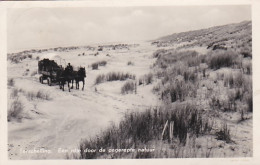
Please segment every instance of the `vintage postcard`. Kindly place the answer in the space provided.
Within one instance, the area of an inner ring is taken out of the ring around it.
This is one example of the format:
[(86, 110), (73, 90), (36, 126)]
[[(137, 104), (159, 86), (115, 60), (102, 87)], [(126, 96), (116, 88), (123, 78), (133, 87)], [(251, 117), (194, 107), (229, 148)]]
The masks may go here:
[(53, 163), (76, 161), (75, 163), (88, 163), (89, 159), (105, 162), (111, 159), (118, 159), (130, 164), (132, 160), (158, 164), (163, 160), (167, 163), (215, 163), (239, 164), (241, 160), (246, 164), (259, 164), (256, 136), (259, 138), (257, 120), (257, 81), (257, 64), (257, 42), (259, 45), (259, 34), (256, 30), (259, 25), (255, 12), (260, 3), (252, 1), (213, 3), (183, 3), (147, 1), (134, 2), (104, 1), (93, 2), (87, 1), (64, 1), (60, 2), (2, 2), (1, 13), (1, 35), (1, 60), (2, 68), (1, 91), (4, 91), (1, 103), (1, 133), (3, 149), (1, 157), (5, 163), (43, 163), (42, 160), (47, 160)]

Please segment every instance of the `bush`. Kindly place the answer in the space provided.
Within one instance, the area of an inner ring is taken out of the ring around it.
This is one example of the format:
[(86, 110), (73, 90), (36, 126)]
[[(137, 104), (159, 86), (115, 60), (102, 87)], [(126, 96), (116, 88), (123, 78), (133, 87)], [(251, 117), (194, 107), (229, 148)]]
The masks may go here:
[(133, 65), (135, 64), (131, 61), (128, 61), (127, 65)]
[(11, 62), (16, 64), (20, 62), (21, 60), (19, 58), (15, 57), (12, 57), (10, 58)]
[(215, 70), (219, 69), (223, 67), (230, 67), (234, 66), (236, 58), (238, 57), (236, 53), (235, 55), (235, 52), (229, 51), (220, 51), (222, 52), (218, 52), (215, 54), (216, 53), (211, 54), (210, 58), (209, 56), (208, 64), (211, 69), (215, 69)]
[(216, 132), (217, 140), (222, 140), (227, 142), (225, 143), (229, 143), (232, 142), (231, 138), (230, 131), (227, 126), (227, 124), (224, 124), (220, 131)]
[[(80, 147), (81, 151), (85, 150), (87, 148), (97, 149), (102, 148), (107, 150), (112, 148), (113, 149), (120, 148), (118, 149), (127, 148), (140, 148), (149, 144), (149, 141), (162, 139), (166, 142), (171, 143), (171, 138), (174, 137), (179, 140), (182, 145), (185, 145), (188, 134), (193, 135), (197, 137), (202, 134), (205, 134), (210, 132), (212, 128), (212, 123), (209, 123), (209, 119), (205, 120), (201, 112), (196, 109), (194, 105), (187, 104), (189, 105), (179, 105), (175, 107), (165, 108), (162, 107), (157, 109), (150, 108), (143, 112), (134, 112), (126, 114), (123, 120), (116, 127), (113, 123), (106, 131), (103, 131), (98, 137), (87, 140), (87, 139), (80, 143)], [(106, 153), (97, 153), (90, 154), (82, 152), (81, 153), (81, 159), (97, 158), (101, 155)], [(117, 153), (117, 155), (112, 155), (113, 158), (121, 158), (125, 156), (123, 154)], [(169, 125), (173, 126), (173, 131), (170, 132)], [(166, 128), (163, 134), (162, 133), (164, 127)], [(137, 153), (135, 157), (140, 157), (138, 156)], [(142, 157), (146, 157), (144, 154)]]
[(245, 86), (246, 84), (247, 86), (246, 82), (247, 84), (245, 76), (241, 73), (238, 73), (232, 74), (231, 73), (227, 75), (224, 75), (224, 86), (231, 88), (241, 88)]
[(237, 110), (236, 94), (236, 93), (232, 91), (228, 92), (228, 94), (227, 105), (224, 105), (224, 111), (231, 111), (236, 112)]
[(139, 85), (143, 85), (141, 84), (146, 85), (151, 84), (153, 81), (153, 74), (151, 73), (147, 74), (143, 75), (145, 76), (140, 77), (139, 81)]
[(34, 100), (36, 98), (36, 94), (33, 92), (27, 92), (26, 95), (29, 100)]
[(145, 82), (147, 85), (152, 83), (153, 79), (153, 75), (154, 74), (150, 73), (144, 76)]
[(242, 66), (243, 70), (243, 73), (246, 74), (251, 75), (252, 73), (252, 64), (250, 60), (250, 62), (246, 61), (247, 62), (243, 62)]
[(18, 97), (19, 90), (16, 88), (14, 89), (13, 89), (11, 93), (11, 97), (14, 98)]
[(249, 112), (253, 112), (253, 100), (252, 93), (250, 93), (248, 98), (246, 100), (248, 111)]
[(22, 112), (24, 107), (21, 101), (17, 99), (15, 99), (11, 104), (11, 105), (8, 111), (8, 115), (7, 117), (8, 121), (11, 121), (13, 119), (20, 119), (21, 112)]
[(102, 74), (100, 75), (99, 75), (96, 77), (95, 84), (99, 84), (104, 82), (105, 80), (105, 76), (106, 75)]
[(244, 48), (240, 53), (242, 54), (244, 58), (249, 58), (247, 57), (252, 58), (252, 51), (250, 47), (250, 49), (248, 48)]
[(136, 94), (136, 90), (137, 86), (136, 88), (136, 83), (133, 82), (133, 81), (129, 81), (127, 82), (122, 86), (121, 90), (121, 94), (126, 94), (135, 92)]
[(27, 92), (26, 95), (29, 100), (39, 99), (42, 100), (51, 100), (50, 95), (46, 92), (40, 91), (40, 90), (36, 92), (34, 92), (30, 91), (32, 92)]
[(102, 61), (96, 62), (91, 65), (92, 66), (92, 70), (94, 70), (98, 69), (98, 66), (104, 66), (108, 63), (104, 60)]
[(183, 73), (183, 75), (185, 82), (192, 82), (193, 83), (197, 82), (198, 76), (199, 75), (194, 72), (196, 71), (189, 70), (185, 70)]
[(50, 100), (50, 97), (48, 93), (42, 91), (38, 91), (36, 94), (36, 98), (44, 100)]
[(118, 80), (123, 81), (129, 79), (135, 80), (135, 75), (127, 73), (115, 72), (110, 72), (105, 75), (103, 74), (97, 76), (95, 82), (95, 84), (99, 84), (104, 82), (107, 81), (116, 81)]
[(153, 53), (153, 57), (156, 58), (160, 58), (161, 56), (162, 55), (166, 53), (168, 51), (164, 49), (160, 49), (158, 50)]
[(106, 76), (106, 80), (109, 81), (116, 81), (118, 80), (123, 81), (127, 79), (131, 79), (135, 80), (135, 75), (134, 75), (127, 73), (113, 72), (109, 72)]
[(210, 98), (210, 102), (209, 103), (210, 107), (214, 110), (217, 108), (220, 109), (221, 107), (220, 101), (219, 98), (215, 97), (217, 96), (212, 96), (214, 97)]
[(183, 101), (185, 101), (187, 97), (193, 97), (195, 98), (197, 94), (197, 89), (196, 84), (190, 83), (191, 82), (186, 83), (182, 80), (181, 80), (173, 83), (171, 83), (162, 90), (161, 95), (161, 99), (167, 102), (168, 102), (168, 99), (170, 99), (170, 102), (174, 102), (178, 100), (182, 102)]
[(103, 60), (104, 61), (99, 61), (98, 64), (100, 66), (105, 66), (107, 63), (107, 61)]
[[(171, 64), (176, 63), (180, 61), (183, 63), (185, 63), (186, 66), (196, 66), (200, 64), (200, 58), (198, 57), (198, 53), (195, 51), (185, 51), (167, 50), (169, 51), (165, 51), (161, 52), (157, 59), (155, 64), (159, 66), (160, 68), (165, 69), (172, 65), (168, 65)], [(198, 60), (193, 60), (196, 59)]]
[(92, 70), (97, 70), (98, 68), (98, 63), (94, 63), (90, 66), (92, 66)]
[(14, 85), (14, 80), (15, 79), (11, 78), (9, 79), (8, 80), (7, 85), (13, 87)]
[[(158, 66), (160, 70), (156, 74), (158, 78), (161, 78), (161, 82), (160, 91), (157, 91), (161, 97), (162, 100), (168, 102), (174, 102), (178, 100), (185, 101), (187, 97), (191, 97), (195, 98), (197, 94), (198, 79), (198, 75), (199, 69), (196, 67), (199, 66), (202, 61), (205, 61), (205, 56), (200, 57), (196, 51), (182, 51), (168, 50), (165, 54), (161, 54), (157, 59), (155, 65), (159, 65)], [(142, 81), (139, 81), (139, 85), (143, 83)]]

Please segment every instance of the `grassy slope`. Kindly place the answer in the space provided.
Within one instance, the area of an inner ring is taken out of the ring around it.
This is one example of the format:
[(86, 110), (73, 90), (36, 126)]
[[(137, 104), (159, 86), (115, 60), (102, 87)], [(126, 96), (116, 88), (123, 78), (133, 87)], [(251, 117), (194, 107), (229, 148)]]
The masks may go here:
[[(123, 151), (110, 153), (104, 152), (91, 154), (82, 152), (77, 158), (89, 159), (90, 158), (146, 158), (179, 157), (237, 157), (252, 156), (252, 81), (251, 52), (251, 22), (246, 22), (216, 27), (207, 29), (176, 34), (164, 37), (152, 43), (160, 47), (166, 47), (169, 49), (161, 49), (152, 54), (156, 60), (153, 70), (155, 79), (157, 83), (153, 83), (155, 93), (162, 102), (162, 106), (148, 109), (144, 112), (140, 113), (127, 114), (125, 118), (121, 121), (119, 125), (113, 125), (107, 130), (101, 133), (98, 138), (91, 139), (87, 139), (81, 142), (80, 149), (104, 147), (107, 152), (109, 149), (136, 148), (154, 148), (155, 152), (141, 152), (135, 151), (127, 154)], [(205, 56), (195, 51), (182, 51), (187, 48), (194, 47), (203, 47), (207, 47), (208, 51)], [(182, 46), (176, 49), (170, 49), (173, 45), (185, 42)]]
[(205, 46), (210, 49), (214, 48), (215, 44), (223, 48), (228, 48), (233, 50), (237, 52), (241, 52), (248, 51), (249, 53), (252, 52), (251, 45), (252, 47), (252, 25), (251, 21), (242, 21), (244, 22), (234, 24), (230, 24), (222, 26), (213, 27), (211, 28), (193, 31), (178, 33), (173, 34), (168, 36), (162, 37), (154, 41), (156, 42), (158, 47), (163, 46), (170, 45), (178, 43), (187, 42), (183, 47), (201, 46)]

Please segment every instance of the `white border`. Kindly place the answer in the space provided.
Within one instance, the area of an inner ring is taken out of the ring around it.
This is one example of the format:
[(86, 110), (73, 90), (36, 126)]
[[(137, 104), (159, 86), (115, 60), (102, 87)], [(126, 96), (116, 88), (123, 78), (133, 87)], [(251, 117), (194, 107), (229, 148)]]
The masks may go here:
[[(259, 128), (260, 124), (259, 104), (258, 102), (260, 98), (260, 85), (258, 85), (260, 81), (260, 70), (259, 66), (260, 58), (260, 39), (259, 35), (260, 31), (260, 23), (259, 19), (260, 13), (260, 0), (159, 0), (95, 0), (89, 0), (87, 1), (36, 1), (32, 2), (26, 1), (1, 1), (0, 4), (0, 66), (0, 76), (1, 74), (0, 83), (1, 88), (0, 97), (0, 117), (1, 121), (0, 126), (0, 151), (0, 164), (8, 164), (12, 165), (27, 164), (40, 164), (44, 165), (49, 164), (60, 164), (64, 165), (71, 164), (93, 164), (123, 164), (127, 165), (138, 164), (149, 164), (153, 165), (162, 164), (209, 164), (213, 165), (224, 164), (231, 164), (238, 165), (236, 164), (260, 165), (260, 151), (259, 146), (260, 132)], [(252, 6), (253, 43), (253, 99), (254, 103), (253, 130), (253, 158), (204, 158), (172, 159), (128, 159), (112, 160), (108, 159), (94, 160), (25, 160), (8, 160), (7, 153), (7, 123), (6, 119), (7, 99), (7, 69), (6, 56), (7, 52), (6, 31), (6, 12), (8, 8), (46, 7), (50, 8), (61, 7), (107, 7), (137, 6), (179, 6), (194, 5), (192, 6), (201, 5), (238, 5), (241, 4), (247, 4)]]

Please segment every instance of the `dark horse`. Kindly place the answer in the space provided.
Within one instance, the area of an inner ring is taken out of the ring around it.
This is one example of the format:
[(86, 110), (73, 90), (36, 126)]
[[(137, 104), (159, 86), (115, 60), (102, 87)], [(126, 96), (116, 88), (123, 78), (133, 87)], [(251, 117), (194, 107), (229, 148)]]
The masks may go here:
[[(85, 67), (80, 67), (78, 71), (75, 72), (74, 81), (75, 79), (76, 85), (76, 89), (79, 89), (79, 82), (82, 81), (83, 83), (82, 91), (83, 89), (84, 91), (85, 80), (86, 74)], [(73, 83), (72, 81), (72, 85), (73, 87)]]
[(74, 77), (73, 70), (72, 70), (68, 67), (66, 67), (62, 72), (59, 78), (59, 82), (60, 88), (61, 89), (64, 91), (64, 86), (66, 83), (67, 82), (69, 91), (70, 93), (70, 83), (72, 83), (72, 85), (71, 89), (73, 89), (73, 81)]

